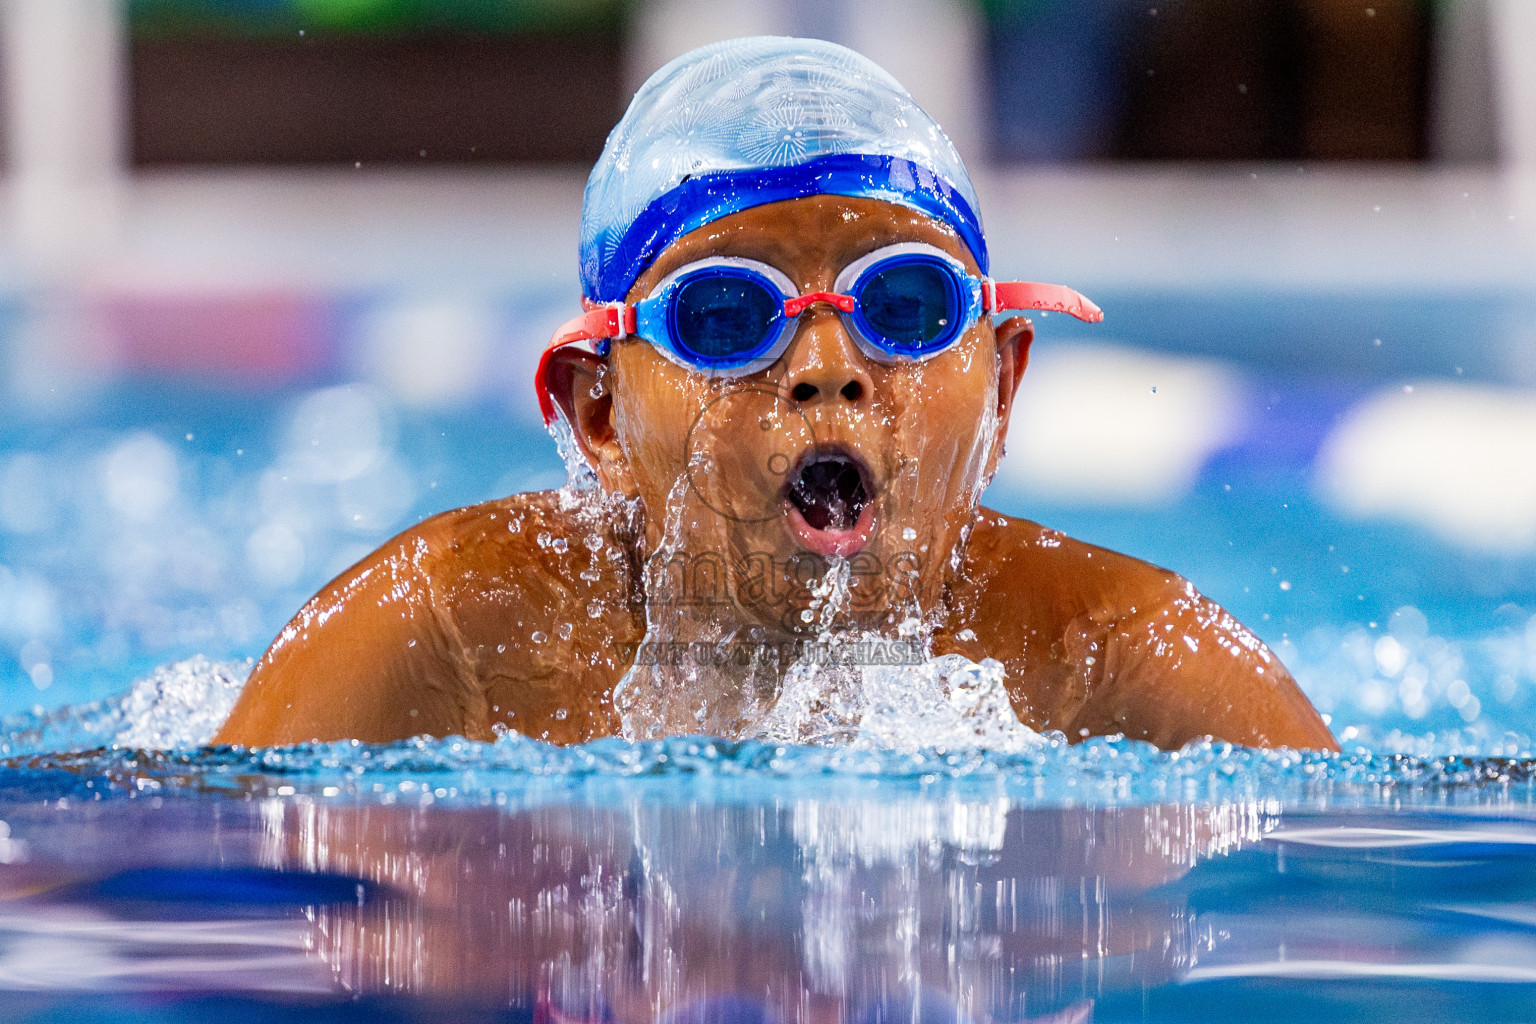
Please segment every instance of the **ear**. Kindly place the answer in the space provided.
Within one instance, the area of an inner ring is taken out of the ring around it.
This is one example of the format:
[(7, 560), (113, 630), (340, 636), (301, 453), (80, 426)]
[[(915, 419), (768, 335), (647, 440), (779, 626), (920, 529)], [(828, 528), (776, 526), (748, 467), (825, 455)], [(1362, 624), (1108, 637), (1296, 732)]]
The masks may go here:
[(604, 490), (634, 497), (637, 491), (614, 425), (612, 386), (612, 370), (605, 358), (569, 347), (557, 350), (552, 355), (547, 377), (551, 397), (571, 428), (578, 448), (596, 473)]
[(997, 416), (997, 435), (987, 471), (993, 473), (1001, 456), (1018, 388), (1028, 364), (1029, 355), (1034, 337), (1033, 323), (1026, 317), (1012, 317), (995, 326), (995, 334), (998, 351)]

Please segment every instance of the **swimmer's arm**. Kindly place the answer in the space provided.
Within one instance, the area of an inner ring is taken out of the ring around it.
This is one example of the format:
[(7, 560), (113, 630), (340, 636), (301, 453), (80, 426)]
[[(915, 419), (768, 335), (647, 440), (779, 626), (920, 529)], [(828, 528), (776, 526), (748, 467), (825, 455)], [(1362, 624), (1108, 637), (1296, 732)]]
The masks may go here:
[(408, 535), (382, 548), (323, 589), (294, 617), (262, 657), (214, 742), (258, 746), (343, 739), (385, 742), (420, 734), (447, 735), (464, 732), (463, 687), (454, 648), (438, 622), (428, 578), (420, 563), (425, 543)]
[(1077, 726), (1093, 733), (1121, 732), (1168, 749), (1205, 736), (1249, 746), (1338, 750), (1335, 738), (1279, 659), (1229, 614), (1179, 580), (1170, 598), (1113, 625), (1106, 636), (1104, 672), (1078, 717)]

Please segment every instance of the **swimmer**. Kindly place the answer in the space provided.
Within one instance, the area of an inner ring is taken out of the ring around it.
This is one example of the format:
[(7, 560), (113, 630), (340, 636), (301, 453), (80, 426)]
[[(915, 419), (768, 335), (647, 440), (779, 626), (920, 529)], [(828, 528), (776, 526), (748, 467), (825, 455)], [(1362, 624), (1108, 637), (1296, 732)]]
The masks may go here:
[(1169, 748), (1206, 735), (1245, 745), (1337, 749), (1331, 733), (1277, 658), (1248, 631), (1176, 574), (979, 505), (1000, 457), (1034, 332), (1022, 310), (1045, 309), (1097, 321), (1098, 307), (1066, 287), (992, 280), (975, 192), (954, 146), (893, 78), (853, 51), (813, 39), (751, 38), (704, 46), (660, 69), (638, 92), (589, 178), (582, 213), (581, 270), (586, 311), (556, 334), (536, 377), (542, 408), (585, 479), (561, 491), (523, 494), (435, 516), (388, 542), (315, 595), (264, 653), (216, 742), (257, 746), (349, 738), (378, 743), (421, 734), (489, 739), (505, 729), (555, 743), (687, 733), (756, 736), (778, 693), (814, 644), (876, 664), (947, 654), (1000, 661), (1011, 707), (1023, 725), (1079, 738), (1116, 733)]

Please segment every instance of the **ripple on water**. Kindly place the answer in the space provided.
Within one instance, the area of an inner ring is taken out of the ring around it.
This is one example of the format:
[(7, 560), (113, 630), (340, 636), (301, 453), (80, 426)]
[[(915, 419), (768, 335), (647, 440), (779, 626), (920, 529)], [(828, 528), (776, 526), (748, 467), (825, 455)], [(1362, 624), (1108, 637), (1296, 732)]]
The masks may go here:
[(1026, 753), (935, 750), (912, 754), (780, 745), (690, 737), (634, 743), (610, 738), (572, 747), (558, 747), (516, 736), (485, 743), (450, 737), (374, 745), (351, 741), (254, 750), (232, 747), (152, 751), (114, 747), (15, 755), (0, 762), (0, 800), (107, 799), (186, 795), (250, 797), (295, 796), (368, 802), (521, 806), (580, 795), (601, 800), (605, 792), (632, 793), (635, 783), (653, 787), (658, 800), (727, 802), (842, 788), (886, 792), (986, 789), (1020, 806), (1107, 807), (1176, 802), (1258, 801), (1279, 809), (1387, 806), (1498, 806), (1536, 803), (1536, 759), (1374, 753), (1363, 748), (1339, 754), (1299, 751), (1261, 751), (1208, 741), (1165, 752), (1137, 741), (1098, 738), (1071, 746), (1057, 735)]
[(814, 746), (690, 737), (634, 742), (613, 738), (563, 748), (509, 733), (492, 742), (422, 737), (386, 745), (347, 741), (262, 749), (206, 746), (239, 692), (250, 663), (215, 663), (200, 658), (162, 667), (117, 699), (9, 719), (0, 728), (0, 799), (118, 799), (152, 795), (305, 796), (366, 801), (514, 805), (568, 798), (575, 787), (599, 796), (605, 787), (655, 783), (658, 798), (671, 801), (756, 799), (808, 787), (885, 787), (893, 794), (910, 788), (983, 787), (1023, 806), (1111, 807), (1168, 802), (1265, 801), (1284, 808), (1530, 804), (1536, 801), (1536, 746), (1527, 735), (1490, 736), (1469, 730), (1419, 734), (1355, 732), (1362, 741), (1339, 754), (1286, 750), (1258, 750), (1205, 740), (1169, 752), (1123, 737), (1096, 738), (1070, 745), (1060, 733), (1048, 733), (1027, 748), (1002, 751), (971, 746), (896, 752), (862, 745)]

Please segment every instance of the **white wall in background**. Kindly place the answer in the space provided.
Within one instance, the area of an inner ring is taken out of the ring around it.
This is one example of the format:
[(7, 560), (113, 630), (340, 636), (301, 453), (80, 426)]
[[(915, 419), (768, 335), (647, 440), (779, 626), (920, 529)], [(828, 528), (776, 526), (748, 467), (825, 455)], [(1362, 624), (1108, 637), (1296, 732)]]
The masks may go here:
[(124, 80), (125, 29), (118, 0), (6, 0), (2, 8), (13, 223), (22, 254), (39, 262), (45, 270), (76, 262), (112, 238), (117, 223), (118, 189), (126, 148)]
[(1536, 3), (1531, 0), (1493, 0), (1491, 31), (1495, 70), (1495, 106), (1499, 129), (1500, 152), (1508, 172), (1512, 208), (1526, 237), (1536, 237)]
[(1495, 87), (1502, 153), (1507, 160), (1528, 169), (1536, 169), (1536, 4), (1528, 0), (1492, 0), (1491, 35), (1495, 60)]
[(1492, 22), (1495, 0), (1445, 0), (1439, 7), (1439, 26), (1434, 48), (1433, 79), (1430, 90), (1430, 151), (1433, 158), (1455, 162), (1493, 163), (1500, 155), (1494, 89)]

